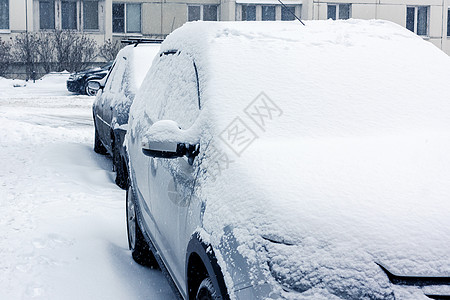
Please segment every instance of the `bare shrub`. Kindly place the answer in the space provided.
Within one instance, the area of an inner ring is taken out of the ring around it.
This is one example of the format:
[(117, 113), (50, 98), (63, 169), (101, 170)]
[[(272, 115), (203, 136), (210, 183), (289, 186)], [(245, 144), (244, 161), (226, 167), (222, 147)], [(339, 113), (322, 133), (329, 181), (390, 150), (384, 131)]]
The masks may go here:
[(113, 61), (122, 47), (120, 42), (116, 41), (115, 42), (110, 39), (108, 39), (103, 45), (99, 47), (99, 56), (105, 60), (108, 61)]
[(0, 76), (5, 76), (5, 75), (8, 70), (11, 63), (11, 46), (9, 42), (6, 42), (0, 39)]
[(73, 72), (81, 70), (85, 68), (95, 59), (97, 50), (97, 45), (95, 41), (84, 34), (72, 31), (55, 31), (54, 34), (55, 50), (57, 66), (57, 71), (65, 71)]
[(72, 31), (55, 30), (50, 32), (26, 33), (22, 33), (16, 36), (13, 40), (12, 54), (15, 61), (24, 63), (26, 69), (27, 79), (35, 79), (39, 67), (46, 73), (54, 71), (64, 71), (75, 72), (86, 68), (96, 57), (98, 47), (95, 41), (83, 33)]
[(40, 32), (36, 34), (36, 51), (38, 56), (38, 60), (43, 69), (45, 73), (49, 73), (55, 69), (55, 56), (56, 50), (54, 36), (54, 32)]
[(12, 54), (15, 61), (21, 62), (25, 64), (26, 69), (26, 73), (27, 79), (36, 79), (37, 65), (38, 60), (37, 45), (37, 39), (35, 34), (26, 32), (28, 33), (22, 33), (16, 36), (13, 41), (13, 47)]

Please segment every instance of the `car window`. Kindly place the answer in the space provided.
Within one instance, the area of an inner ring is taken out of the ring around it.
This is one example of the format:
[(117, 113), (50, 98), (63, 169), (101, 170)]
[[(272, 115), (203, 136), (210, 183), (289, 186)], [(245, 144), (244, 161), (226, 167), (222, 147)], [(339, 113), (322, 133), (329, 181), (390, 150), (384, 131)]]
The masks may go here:
[(124, 94), (127, 97), (131, 96), (130, 95), (130, 81), (131, 79), (130, 68), (125, 68), (122, 78), (120, 86), (120, 92)]
[(105, 86), (105, 91), (112, 93), (116, 93), (120, 91), (121, 87), (122, 78), (126, 65), (126, 57), (122, 56), (117, 59), (117, 60), (113, 68)]
[(117, 65), (117, 60), (113, 65), (108, 75), (107, 74), (106, 84), (105, 82), (104, 92), (108, 92), (110, 90), (111, 86), (112, 79), (115, 73), (116, 73)]
[(181, 52), (161, 55), (155, 66), (155, 72), (150, 76), (151, 84), (147, 86), (147, 90), (145, 93), (151, 101), (146, 112), (152, 121), (163, 120), (175, 120), (182, 129), (187, 129), (193, 124), (199, 113), (197, 79), (193, 59)]

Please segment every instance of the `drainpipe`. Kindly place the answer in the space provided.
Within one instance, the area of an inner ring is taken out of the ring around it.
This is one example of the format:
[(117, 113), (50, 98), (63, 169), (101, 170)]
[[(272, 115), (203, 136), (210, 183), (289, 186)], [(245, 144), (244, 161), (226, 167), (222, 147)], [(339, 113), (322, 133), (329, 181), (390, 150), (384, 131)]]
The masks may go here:
[[(319, 16), (320, 12), (319, 14), (320, 10), (320, 0), (318, 0), (317, 3), (317, 9), (318, 13), (317, 20), (321, 19), (320, 18)], [(315, 11), (315, 5), (314, 0), (312, 1), (313, 3), (313, 14), (312, 19), (315, 20), (315, 15), (314, 17)]]
[(160, 23), (160, 27), (161, 39), (163, 35), (163, 0), (161, 0), (161, 16)]
[[(445, 15), (445, 11), (448, 11), (445, 8), (445, 0), (442, 0), (442, 18), (441, 35), (441, 44), (440, 42), (441, 46), (440, 48), (441, 50), (443, 49), (443, 45), (444, 35), (443, 35), (445, 23), (444, 21)], [(448, 35), (450, 33), (447, 33), (447, 37)], [(448, 20), (447, 21), (448, 23)]]
[[(26, 24), (25, 22), (26, 27), (25, 30), (26, 34), (26, 38), (27, 48), (29, 44), (28, 29), (28, 13), (27, 4), (27, 0), (23, 0), (25, 1), (25, 8)], [(31, 72), (31, 69), (29, 64), (30, 62), (30, 58), (28, 57), (29, 53), (27, 53), (27, 59), (25, 69), (26, 69), (26, 73), (27, 81), (30, 79), (29, 76)]]
[(28, 11), (27, 0), (23, 0), (25, 1), (25, 5), (26, 21), (26, 33), (28, 33)]

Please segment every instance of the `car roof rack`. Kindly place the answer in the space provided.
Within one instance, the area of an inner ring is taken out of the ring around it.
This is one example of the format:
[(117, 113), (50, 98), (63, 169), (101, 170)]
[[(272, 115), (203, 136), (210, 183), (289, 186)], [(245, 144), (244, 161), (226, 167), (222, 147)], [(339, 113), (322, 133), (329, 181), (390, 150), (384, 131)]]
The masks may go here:
[(163, 42), (163, 39), (158, 39), (140, 38), (129, 38), (122, 40), (121, 43), (129, 45), (133, 45), (137, 46), (139, 44), (159, 44)]

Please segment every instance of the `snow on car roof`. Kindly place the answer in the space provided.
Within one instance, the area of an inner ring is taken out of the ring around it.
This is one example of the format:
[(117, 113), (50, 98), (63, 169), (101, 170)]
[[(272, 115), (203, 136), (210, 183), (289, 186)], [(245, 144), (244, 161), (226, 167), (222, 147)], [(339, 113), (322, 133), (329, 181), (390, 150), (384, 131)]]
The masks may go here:
[[(181, 50), (189, 53), (193, 56), (199, 70), (202, 103), (213, 102), (211, 109), (222, 130), (262, 92), (284, 112), (285, 125), (282, 120), (273, 126), (277, 136), (284, 133), (288, 136), (294, 132), (286, 129), (286, 124), (298, 124), (295, 133), (308, 136), (370, 134), (415, 127), (431, 126), (442, 128), (447, 122), (446, 113), (439, 106), (449, 104), (445, 95), (450, 92), (448, 85), (449, 78), (450, 58), (432, 44), (394, 23), (376, 20), (367, 21), (361, 20), (329, 21), (307, 21), (304, 27), (298, 22), (196, 22), (187, 24), (170, 35), (162, 45), (162, 51)], [(373, 124), (381, 121), (375, 129)]]
[[(240, 36), (244, 39), (250, 39), (256, 41), (262, 39), (268, 41), (272, 40), (299, 41), (306, 45), (317, 45), (322, 42), (329, 43), (346, 44), (344, 37), (356, 42), (355, 34), (361, 37), (371, 38), (375, 37), (384, 39), (395, 40), (401, 37), (419, 39), (421, 38), (397, 24), (383, 20), (365, 20), (352, 19), (335, 21), (330, 20), (320, 21), (316, 20), (312, 21), (305, 21), (306, 26), (304, 26), (297, 21), (278, 21), (228, 22), (224, 21), (218, 22), (211, 22), (197, 21), (187, 23), (170, 34), (165, 40), (162, 45), (162, 50), (171, 50), (183, 47), (184, 49), (188, 48), (192, 51), (201, 52), (205, 50), (208, 44), (225, 36)], [(359, 38), (359, 44), (364, 44), (364, 39)], [(233, 43), (228, 44), (232, 47)]]

